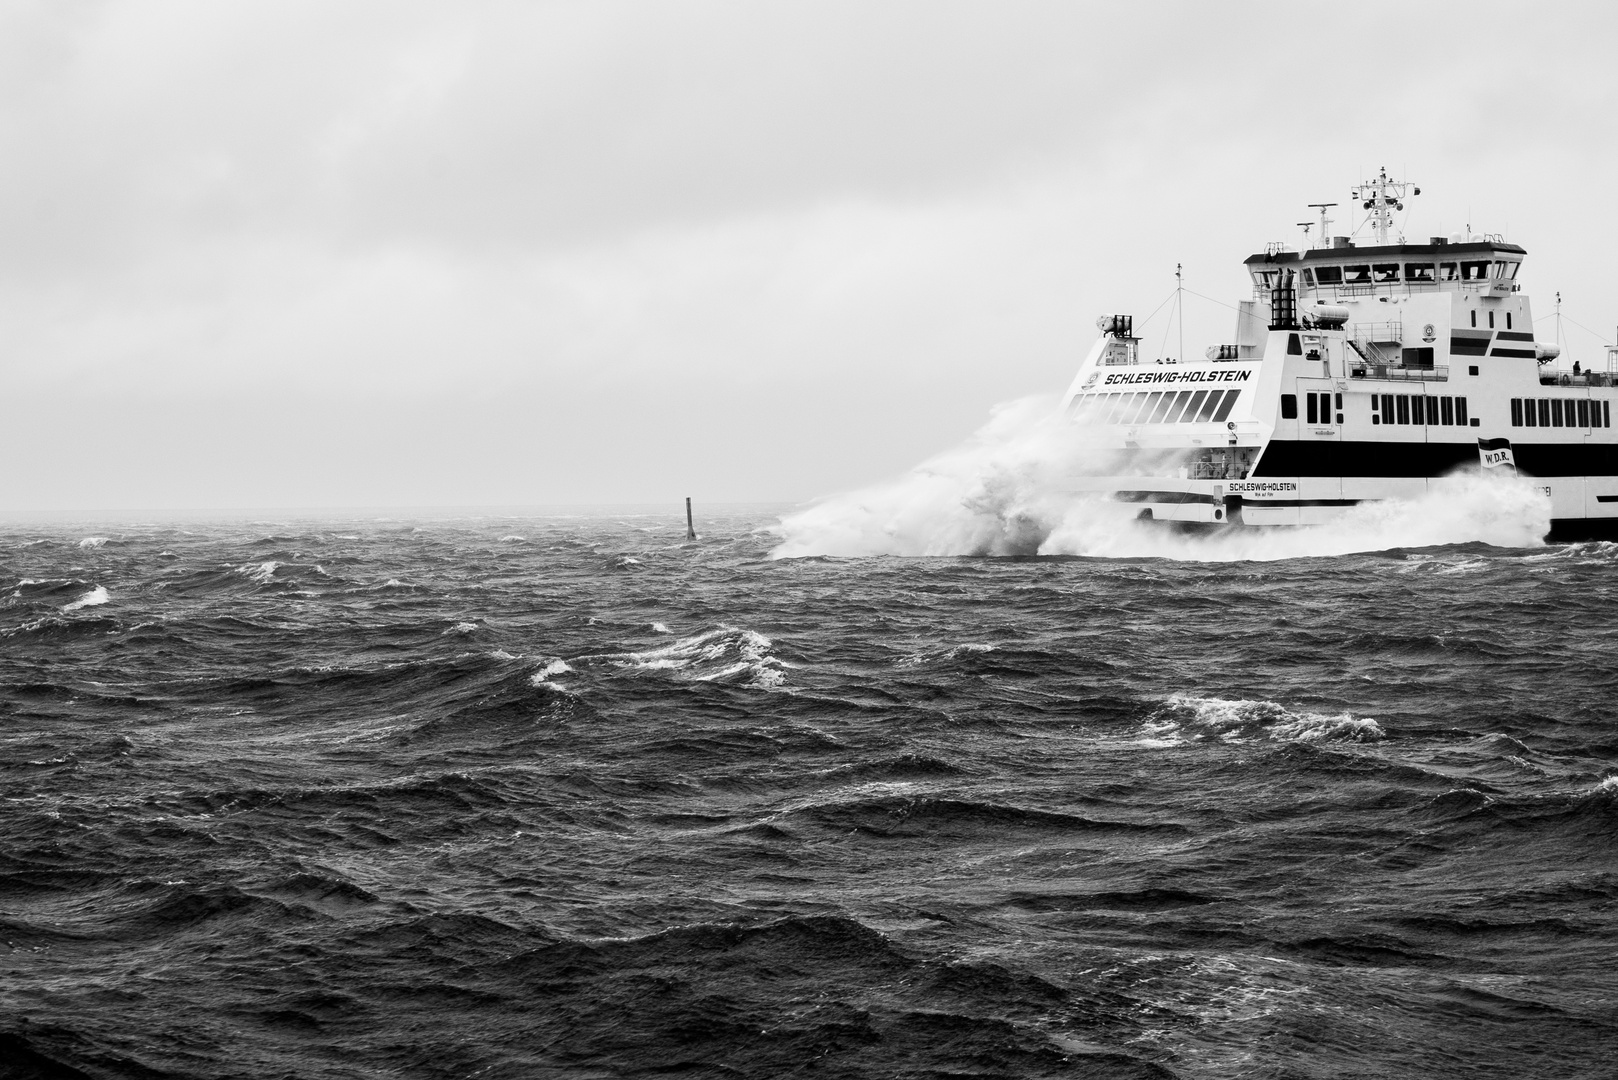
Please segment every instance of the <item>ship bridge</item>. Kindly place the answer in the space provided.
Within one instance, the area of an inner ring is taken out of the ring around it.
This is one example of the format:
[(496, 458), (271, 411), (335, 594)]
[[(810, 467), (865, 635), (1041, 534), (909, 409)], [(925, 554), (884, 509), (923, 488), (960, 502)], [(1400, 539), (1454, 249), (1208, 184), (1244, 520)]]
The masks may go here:
[(1423, 293), (1442, 292), (1503, 296), (1520, 290), (1516, 280), (1526, 250), (1497, 237), (1457, 238), (1432, 237), (1428, 243), (1358, 246), (1348, 237), (1334, 237), (1332, 246), (1299, 252), (1271, 250), (1244, 260), (1256, 290), (1266, 298), (1287, 279), (1289, 270), (1301, 303), (1339, 303), (1351, 299), (1404, 297)]

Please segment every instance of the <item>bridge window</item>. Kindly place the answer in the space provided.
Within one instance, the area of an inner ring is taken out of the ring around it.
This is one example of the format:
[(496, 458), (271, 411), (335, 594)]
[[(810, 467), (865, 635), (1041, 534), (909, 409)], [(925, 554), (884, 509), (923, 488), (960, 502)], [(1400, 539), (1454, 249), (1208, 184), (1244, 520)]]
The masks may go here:
[(1296, 419), (1298, 415), (1297, 399), (1296, 395), (1290, 394), (1283, 394), (1280, 399), (1281, 411), (1281, 415), (1282, 419)]
[(1317, 399), (1317, 395), (1309, 392), (1306, 396), (1306, 422), (1310, 424), (1315, 424), (1318, 422)]
[(1463, 281), (1483, 281), (1489, 277), (1491, 263), (1485, 259), (1481, 261), (1466, 261), (1461, 264)]
[(1373, 264), (1372, 271), (1374, 281), (1378, 283), (1395, 283), (1399, 281), (1399, 264), (1395, 263)]
[(1369, 264), (1360, 264), (1344, 266), (1345, 284), (1361, 284), (1370, 283), (1371, 270)]
[(1341, 266), (1320, 266), (1315, 271), (1318, 282), (1322, 285), (1334, 285), (1341, 284), (1343, 280), (1343, 271)]
[(1432, 283), (1435, 279), (1433, 264), (1419, 263), (1406, 263), (1404, 269), (1406, 281), (1410, 283)]
[(1454, 262), (1444, 262), (1439, 264), (1440, 272), (1440, 280), (1445, 281), (1453, 281), (1458, 280), (1459, 274), (1458, 264)]

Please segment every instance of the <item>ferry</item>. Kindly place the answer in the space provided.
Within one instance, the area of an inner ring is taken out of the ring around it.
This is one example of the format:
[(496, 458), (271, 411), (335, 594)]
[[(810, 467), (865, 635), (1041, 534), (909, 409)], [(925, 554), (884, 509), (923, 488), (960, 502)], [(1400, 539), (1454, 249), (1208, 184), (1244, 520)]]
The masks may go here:
[(1600, 371), (1563, 362), (1558, 344), (1537, 340), (1530, 303), (1517, 280), (1526, 251), (1496, 234), (1458, 234), (1410, 244), (1394, 229), (1394, 214), (1420, 189), (1383, 171), (1352, 190), (1356, 207), (1367, 212), (1368, 242), (1330, 233), (1329, 203), (1311, 205), (1320, 211), (1319, 234), (1297, 251), (1274, 243), (1245, 260), (1255, 293), (1239, 303), (1233, 341), (1208, 345), (1200, 362), (1148, 357), (1128, 315), (1106, 314), (1096, 321), (1101, 333), (1065, 395), (1063, 408), (1096, 452), (1090, 475), (1071, 475), (1069, 489), (1140, 505), (1138, 516), (1196, 527), (1324, 525), (1360, 502), (1419, 498), (1468, 468), (1506, 469), (1528, 478), (1552, 504), (1551, 540), (1618, 536), (1617, 347), (1607, 346)]

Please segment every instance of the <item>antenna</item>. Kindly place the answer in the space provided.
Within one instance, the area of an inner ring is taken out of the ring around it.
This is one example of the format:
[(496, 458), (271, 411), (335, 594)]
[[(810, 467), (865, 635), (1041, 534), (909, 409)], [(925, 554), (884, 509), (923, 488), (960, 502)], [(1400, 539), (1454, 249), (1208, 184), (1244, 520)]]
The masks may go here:
[(1182, 276), (1182, 264), (1176, 263), (1176, 314), (1179, 325), (1179, 348), (1178, 357), (1182, 362), (1185, 356), (1183, 339), (1184, 335), (1182, 296), (1183, 281)]
[[(1375, 180), (1361, 184), (1352, 190), (1356, 199), (1362, 200), (1362, 208), (1370, 212), (1369, 219), (1375, 233), (1377, 246), (1387, 246), (1394, 211), (1403, 211), (1403, 199), (1408, 195), (1420, 195), (1420, 188), (1409, 182), (1390, 180), (1384, 166)], [(1403, 243), (1402, 235), (1398, 242)]]
[(1308, 204), (1311, 208), (1319, 210), (1320, 218), (1319, 247), (1330, 247), (1329, 231), (1331, 220), (1327, 215), (1327, 210), (1339, 204), (1333, 203), (1325, 203), (1321, 204)]

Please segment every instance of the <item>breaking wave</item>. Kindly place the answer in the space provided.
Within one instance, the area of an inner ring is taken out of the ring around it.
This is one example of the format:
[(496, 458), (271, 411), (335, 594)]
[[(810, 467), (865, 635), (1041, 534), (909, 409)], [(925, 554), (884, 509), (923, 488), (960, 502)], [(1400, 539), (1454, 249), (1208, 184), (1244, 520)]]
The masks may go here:
[(1231, 742), (1255, 738), (1294, 742), (1342, 741), (1367, 742), (1385, 739), (1385, 732), (1374, 719), (1355, 717), (1347, 713), (1327, 714), (1289, 710), (1276, 703), (1262, 700), (1228, 699), (1178, 694), (1167, 699), (1146, 721), (1141, 732), (1143, 742), (1158, 745), (1174, 745), (1203, 741)]
[(636, 671), (662, 671), (688, 681), (732, 683), (762, 688), (777, 688), (785, 683), (785, 664), (771, 653), (772, 641), (756, 631), (730, 626), (723, 626), (700, 634), (677, 639), (667, 645), (644, 651), (581, 657), (573, 661), (577, 666), (597, 662)]
[(61, 608), (63, 614), (84, 608), (106, 604), (110, 598), (105, 586), (97, 586)]
[(1138, 506), (1069, 490), (1072, 475), (1109, 473), (1103, 450), (1083, 444), (1082, 430), (1058, 415), (1049, 398), (1029, 398), (997, 407), (988, 423), (960, 446), (928, 460), (900, 478), (830, 498), (783, 519), (774, 530), (780, 538), (770, 557), (959, 556), (1071, 555), (1110, 557), (1158, 557), (1198, 561), (1268, 560), (1475, 542), (1502, 547), (1538, 547), (1550, 526), (1550, 504), (1527, 479), (1474, 469), (1433, 482), (1427, 495), (1412, 500), (1366, 503), (1350, 508), (1328, 528), (1251, 528), (1190, 535), (1137, 519)]

